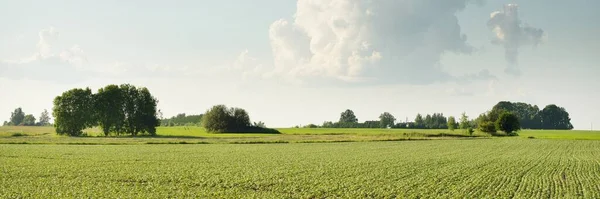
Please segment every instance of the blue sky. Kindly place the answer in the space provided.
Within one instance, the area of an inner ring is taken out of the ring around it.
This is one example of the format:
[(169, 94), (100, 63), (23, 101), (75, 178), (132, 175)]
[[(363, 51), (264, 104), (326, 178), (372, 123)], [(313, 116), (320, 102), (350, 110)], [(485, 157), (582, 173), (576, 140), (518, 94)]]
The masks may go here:
[[(344, 109), (353, 109), (361, 121), (375, 119), (385, 110), (402, 120), (412, 120), (417, 113), (443, 112), (448, 116), (457, 116), (464, 111), (473, 118), (501, 100), (521, 101), (542, 106), (553, 103), (566, 108), (571, 114), (572, 122), (577, 129), (589, 129), (591, 122), (600, 125), (600, 106), (596, 102), (600, 95), (597, 81), (600, 46), (599, 2), (590, 0), (559, 1), (523, 0), (500, 1), (438, 0), (397, 0), (365, 1), (352, 0), (306, 1), (257, 0), (189, 1), (0, 1), (0, 88), (3, 94), (0, 100), (0, 121), (8, 120), (13, 109), (22, 106), (25, 112), (38, 116), (43, 109), (51, 110), (53, 98), (66, 90), (77, 87), (89, 87), (95, 90), (104, 85), (127, 83), (148, 87), (159, 100), (159, 107), (166, 117), (181, 113), (201, 113), (214, 104), (224, 104), (248, 109), (254, 121), (263, 121), (270, 127), (285, 127), (337, 119)], [(505, 4), (518, 4), (518, 17), (502, 11)], [(542, 30), (541, 36), (531, 30)]]

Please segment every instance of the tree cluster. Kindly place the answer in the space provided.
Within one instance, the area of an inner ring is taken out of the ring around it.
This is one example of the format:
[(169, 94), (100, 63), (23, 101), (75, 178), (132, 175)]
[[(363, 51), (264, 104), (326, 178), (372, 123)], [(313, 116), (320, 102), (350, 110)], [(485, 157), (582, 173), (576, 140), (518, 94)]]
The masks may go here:
[(201, 124), (208, 132), (215, 133), (279, 133), (277, 130), (264, 128), (266, 127), (263, 122), (254, 123), (254, 125), (251, 123), (249, 115), (244, 109), (235, 107), (229, 108), (224, 105), (216, 105), (206, 111), (202, 118)]
[(412, 128), (421, 129), (447, 129), (448, 127), (448, 123), (447, 118), (442, 114), (444, 113), (435, 113), (432, 115), (428, 114), (424, 119), (421, 114), (417, 114), (417, 115), (414, 121)]
[(573, 129), (573, 126), (570, 121), (569, 113), (563, 108), (553, 104), (545, 106), (541, 111), (537, 105), (533, 105), (520, 102), (515, 103), (506, 101), (502, 101), (497, 104), (489, 111), (480, 115), (477, 119), (477, 123), (480, 129), (489, 129), (488, 132), (492, 132), (492, 128), (489, 128), (490, 123), (495, 123), (503, 113), (513, 113), (517, 118), (522, 129), (544, 129), (567, 130)]
[(15, 111), (11, 113), (10, 121), (6, 121), (2, 124), (5, 126), (45, 126), (50, 125), (50, 119), (49, 114), (46, 109), (42, 112), (39, 118), (39, 119), (38, 123), (36, 119), (32, 114), (25, 114), (25, 112), (20, 107), (16, 109), (15, 110)]
[(63, 135), (78, 136), (82, 135), (84, 129), (96, 126), (100, 126), (104, 134), (107, 136), (112, 133), (119, 135), (122, 134), (128, 134), (133, 136), (146, 133), (152, 135), (156, 135), (156, 126), (158, 126), (160, 121), (157, 117), (157, 110), (156, 108), (158, 101), (152, 96), (147, 88), (140, 88), (127, 84), (119, 85), (109, 85), (100, 89), (94, 95), (89, 88), (83, 89), (72, 89), (55, 98), (54, 103), (53, 115), (55, 118), (55, 127), (57, 133)]
[(201, 124), (201, 121), (203, 114), (195, 115), (186, 115), (184, 112), (170, 118), (164, 119), (161, 120), (161, 126), (197, 126)]

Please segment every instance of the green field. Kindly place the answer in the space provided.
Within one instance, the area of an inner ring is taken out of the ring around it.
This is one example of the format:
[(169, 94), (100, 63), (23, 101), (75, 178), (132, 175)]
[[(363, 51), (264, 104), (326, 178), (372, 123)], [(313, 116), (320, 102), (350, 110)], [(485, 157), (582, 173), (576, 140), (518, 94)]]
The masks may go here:
[(124, 198), (164, 198), (168, 197), (233, 198), (396, 198), (600, 198), (600, 132), (586, 131), (555, 131), (523, 130), (518, 137), (492, 137), (482, 133), (467, 137), (462, 131), (395, 129), (278, 129), (283, 134), (210, 134), (198, 127), (160, 127), (157, 137), (103, 137), (98, 129), (86, 129), (88, 137), (69, 137), (56, 135), (52, 127), (0, 127), (0, 198), (87, 198), (91, 197)]
[(81, 198), (95, 197), (122, 198), (136, 197), (143, 198), (187, 197), (268, 198), (314, 198), (333, 197), (356, 198), (428, 197), (475, 198), (600, 198), (600, 141), (525, 139), (479, 139), (475, 140), (444, 140), (389, 142), (319, 143), (291, 144), (266, 144), (158, 145), (81, 146), (73, 145), (0, 145), (0, 171), (0, 198), (28, 197), (41, 198), (53, 197), (60, 198), (70, 197)]

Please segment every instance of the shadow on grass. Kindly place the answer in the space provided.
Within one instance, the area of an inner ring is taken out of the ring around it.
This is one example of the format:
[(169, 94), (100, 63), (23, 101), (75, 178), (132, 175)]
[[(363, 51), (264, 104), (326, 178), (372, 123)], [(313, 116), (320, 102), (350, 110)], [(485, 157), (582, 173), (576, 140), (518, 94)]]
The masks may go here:
[(427, 137), (445, 137), (462, 138), (468, 138), (477, 137), (479, 136), (470, 135), (454, 134), (442, 133), (438, 133), (440, 134), (425, 134), (422, 136)]
[(235, 129), (229, 130), (225, 132), (213, 132), (216, 134), (281, 134), (281, 132), (275, 129), (266, 128), (258, 127), (244, 127), (246, 128), (239, 129)]

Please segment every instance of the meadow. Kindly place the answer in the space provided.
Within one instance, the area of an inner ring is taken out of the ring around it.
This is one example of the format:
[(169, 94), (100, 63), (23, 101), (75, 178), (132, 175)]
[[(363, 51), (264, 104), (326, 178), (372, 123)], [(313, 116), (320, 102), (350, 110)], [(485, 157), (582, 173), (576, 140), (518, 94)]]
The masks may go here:
[(32, 197), (37, 198), (87, 198), (91, 197), (130, 198), (201, 197), (206, 198), (319, 198), (332, 197), (355, 198), (416, 198), (420, 197), (471, 198), (600, 198), (600, 142), (584, 140), (523, 139), (502, 138), (497, 139), (445, 140), (386, 142), (313, 143), (279, 144), (135, 145), (0, 145), (0, 191), (0, 198)]

